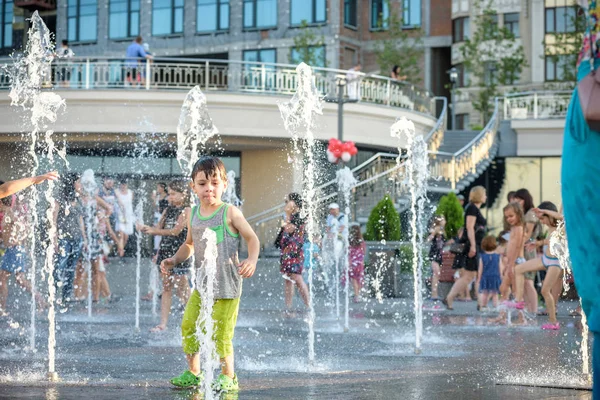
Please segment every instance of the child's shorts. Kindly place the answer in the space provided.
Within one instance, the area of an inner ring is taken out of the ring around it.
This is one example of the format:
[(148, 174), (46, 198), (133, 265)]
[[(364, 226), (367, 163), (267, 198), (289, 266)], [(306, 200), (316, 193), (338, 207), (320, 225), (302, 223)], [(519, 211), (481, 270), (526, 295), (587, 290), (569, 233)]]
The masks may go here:
[(27, 256), (23, 247), (19, 246), (16, 246), (7, 248), (3, 257), (0, 264), (0, 269), (1, 269), (10, 273), (18, 273), (26, 271), (26, 262)]
[[(237, 320), (240, 298), (234, 299), (218, 299), (214, 302), (212, 317), (215, 322), (213, 339), (215, 340), (217, 354), (222, 358), (233, 354), (233, 347), (232, 342), (234, 335), (234, 331)], [(182, 341), (184, 353), (191, 354), (199, 352), (199, 345), (196, 332), (197, 332), (196, 322), (199, 317), (201, 306), (201, 298), (198, 290), (193, 290), (186, 307), (182, 322)]]

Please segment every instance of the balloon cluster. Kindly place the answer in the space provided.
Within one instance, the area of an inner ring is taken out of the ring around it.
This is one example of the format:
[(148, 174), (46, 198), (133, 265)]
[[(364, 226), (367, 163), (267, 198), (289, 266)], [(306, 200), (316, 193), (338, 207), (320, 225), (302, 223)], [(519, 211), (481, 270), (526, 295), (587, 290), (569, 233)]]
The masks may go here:
[(327, 155), (329, 162), (333, 163), (337, 163), (340, 159), (344, 162), (350, 161), (351, 157), (357, 154), (358, 150), (355, 145), (353, 141), (343, 142), (337, 139), (333, 138), (329, 140)]

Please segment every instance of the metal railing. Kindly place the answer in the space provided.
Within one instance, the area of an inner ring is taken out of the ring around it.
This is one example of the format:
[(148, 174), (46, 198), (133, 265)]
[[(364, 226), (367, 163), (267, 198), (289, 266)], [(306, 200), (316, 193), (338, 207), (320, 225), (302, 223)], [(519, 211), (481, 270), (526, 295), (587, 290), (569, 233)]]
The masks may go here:
[[(134, 88), (149, 90), (174, 89), (189, 89), (197, 85), (205, 91), (221, 90), (225, 91), (279, 94), (293, 94), (297, 87), (295, 65), (287, 64), (249, 62), (230, 60), (179, 58), (155, 58), (150, 61), (134, 59), (97, 57), (85, 58), (56, 59), (47, 68), (44, 86), (65, 89), (83, 89), (88, 90)], [(345, 90), (348, 97), (348, 87), (352, 85), (359, 100), (363, 102), (402, 108), (429, 115), (435, 115), (435, 101), (428, 91), (408, 83), (377, 75), (370, 75), (352, 71), (353, 77), (359, 77), (346, 85)], [(348, 74), (345, 70), (313, 67), (316, 86), (324, 96), (335, 96), (337, 91), (337, 79)], [(0, 68), (0, 89), (8, 89), (10, 85), (10, 76)], [(0, 65), (13, 63), (12, 59), (0, 59)]]
[(482, 131), (461, 149), (454, 153), (436, 152), (430, 152), (430, 176), (437, 177), (441, 191), (447, 191), (448, 187), (451, 191), (461, 190), (469, 183), (473, 180), (489, 165), (496, 155), (498, 148), (498, 138), (497, 134), (499, 125), (501, 118), (499, 106), (500, 98), (496, 98), (495, 101), (493, 114), (490, 120)]
[(526, 92), (506, 95), (504, 99), (503, 109), (504, 119), (510, 120), (521, 119), (561, 119), (565, 118), (572, 95), (572, 91), (548, 91), (544, 92)]

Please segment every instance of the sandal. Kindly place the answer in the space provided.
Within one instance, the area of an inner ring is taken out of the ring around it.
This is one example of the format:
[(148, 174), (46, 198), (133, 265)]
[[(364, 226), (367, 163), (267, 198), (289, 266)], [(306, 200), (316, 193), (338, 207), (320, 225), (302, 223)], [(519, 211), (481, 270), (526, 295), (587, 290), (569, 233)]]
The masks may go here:
[(549, 323), (542, 325), (541, 329), (542, 328), (544, 330), (558, 330), (560, 329), (560, 325), (559, 322), (555, 322), (557, 323)]
[(197, 387), (201, 385), (203, 381), (204, 377), (202, 371), (199, 376), (194, 375), (191, 371), (187, 370), (179, 376), (170, 379), (170, 383), (175, 386), (181, 388), (188, 388)]

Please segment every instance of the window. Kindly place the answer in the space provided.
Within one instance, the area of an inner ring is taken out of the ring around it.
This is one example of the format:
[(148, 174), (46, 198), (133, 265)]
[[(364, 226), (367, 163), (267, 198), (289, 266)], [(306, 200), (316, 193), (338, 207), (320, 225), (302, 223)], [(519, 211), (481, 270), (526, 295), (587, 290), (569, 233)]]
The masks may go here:
[(325, 46), (310, 46), (302, 49), (292, 48), (291, 53), (290, 62), (293, 64), (298, 64), (302, 62), (306, 62), (308, 64), (312, 67), (326, 67), (326, 59)]
[(229, 0), (197, 0), (197, 23), (196, 27), (197, 32), (204, 32), (223, 31), (229, 29), (229, 19), (230, 7)]
[[(246, 87), (254, 90), (257, 89), (269, 89), (275, 86), (275, 67), (270, 65), (265, 66), (254, 64), (244, 64), (243, 77), (243, 83)], [(253, 62), (276, 63), (276, 49), (263, 49), (261, 50), (247, 50), (243, 52), (243, 60), (247, 62)]]
[(67, 7), (67, 37), (70, 42), (92, 42), (97, 40), (97, 21), (98, 9), (97, 0), (68, 0)]
[(269, 28), (277, 26), (277, 0), (244, 0), (244, 11), (243, 24), (244, 28)]
[(415, 28), (421, 26), (421, 0), (403, 0), (402, 16), (403, 20), (403, 28)]
[(370, 29), (374, 30), (388, 29), (389, 13), (389, 6), (387, 0), (371, 0), (371, 18)]
[(344, 25), (352, 27), (357, 27), (357, 0), (344, 0)]
[(109, 7), (109, 38), (114, 39), (135, 37), (139, 35), (140, 15), (140, 0), (110, 0)]
[(301, 25), (303, 20), (310, 24), (324, 23), (326, 20), (326, 0), (291, 0), (291, 25)]
[(263, 49), (261, 50), (247, 50), (243, 52), (243, 60), (249, 62), (261, 62), (276, 63), (276, 49)]
[(545, 33), (560, 33), (573, 32), (577, 31), (579, 26), (583, 26), (579, 23), (578, 18), (582, 15), (578, 12), (582, 9), (576, 7), (557, 7), (553, 8), (546, 8), (545, 19), (545, 24), (546, 26)]
[(498, 83), (498, 78), (497, 67), (495, 63), (493, 62), (485, 62), (484, 65), (485, 70), (484, 75), (484, 84), (487, 86), (491, 86), (492, 84), (497, 85)]
[(470, 32), (470, 21), (468, 17), (464, 17), (462, 18), (458, 18), (453, 21), (453, 43), (461, 42), (469, 38)]
[(467, 70), (466, 69), (463, 64), (459, 64), (455, 66), (457, 70), (458, 75), (457, 84), (456, 82), (457, 87), (468, 87), (470, 84)]
[(506, 13), (508, 14), (504, 14), (504, 28), (506, 29), (513, 34), (516, 38), (520, 37), (520, 33), (519, 20), (520, 14), (518, 13)]
[(468, 114), (457, 114), (456, 117), (456, 127), (453, 127), (453, 129), (464, 130), (469, 129), (470, 123), (470, 115)]
[(577, 55), (569, 54), (563, 54), (565, 55), (546, 56), (545, 61), (545, 81), (562, 81), (571, 80), (574, 78), (574, 74)]
[(13, 29), (12, 25), (13, 19), (13, 0), (0, 0), (0, 48), (13, 48), (12, 37)]
[(184, 0), (153, 0), (152, 25), (152, 35), (158, 36), (161, 35), (167, 35), (181, 33), (183, 32), (183, 24)]

